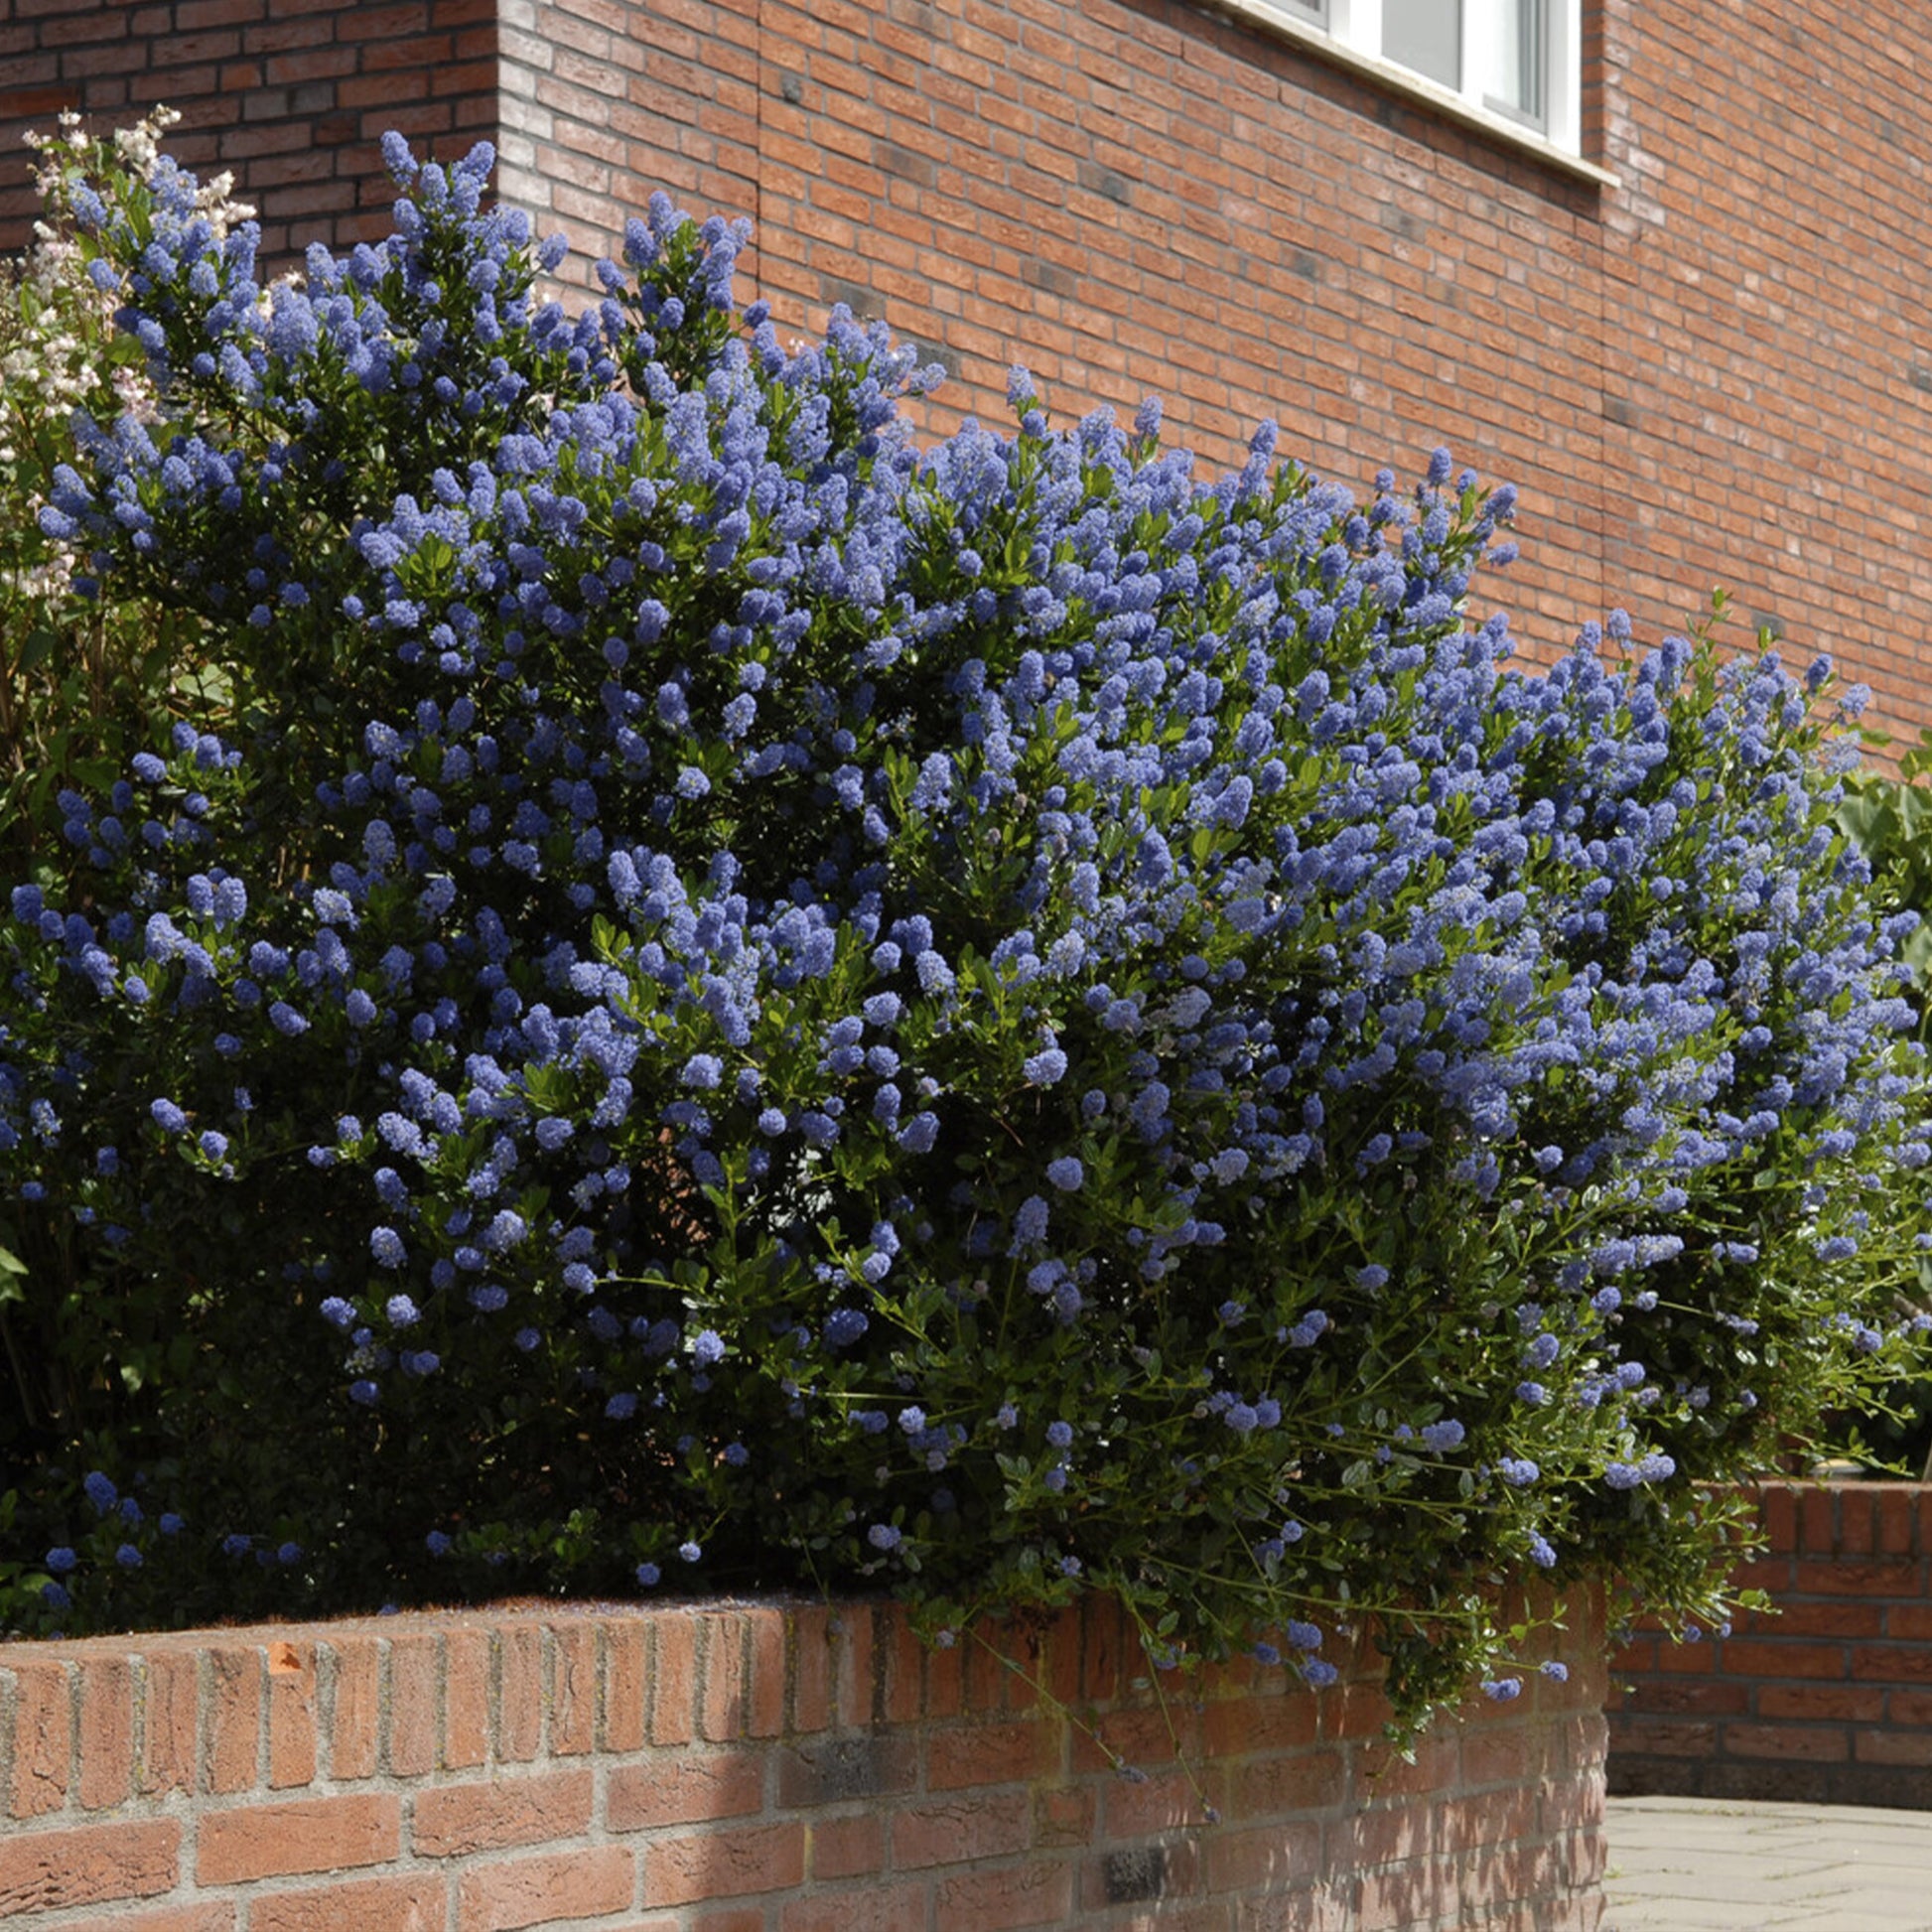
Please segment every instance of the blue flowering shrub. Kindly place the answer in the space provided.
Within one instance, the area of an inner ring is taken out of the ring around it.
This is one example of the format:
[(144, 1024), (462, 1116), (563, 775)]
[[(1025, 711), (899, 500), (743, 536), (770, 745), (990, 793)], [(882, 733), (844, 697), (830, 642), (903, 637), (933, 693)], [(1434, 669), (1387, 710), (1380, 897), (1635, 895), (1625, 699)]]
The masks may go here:
[(1906, 1358), (1924, 1100), (1887, 924), (1833, 824), (1830, 692), (1676, 641), (1638, 658), (1593, 631), (1547, 676), (1510, 668), (1506, 621), (1465, 616), (1470, 576), (1512, 511), (1439, 455), (1414, 494), (1353, 498), (1256, 444), (1242, 472), (1203, 483), (1143, 415), (1056, 431), (1016, 375), (1017, 430), (914, 448), (897, 407), (929, 379), (879, 328), (787, 347), (760, 304), (733, 309), (735, 230), (653, 206), (576, 318), (535, 292), (561, 248), (485, 203), (486, 149), (445, 172), (392, 143), (397, 233), (262, 288), (246, 227), (214, 238), (168, 160), (72, 184), (91, 274), (147, 355), (154, 411), (81, 423), (43, 519), (104, 601), (149, 597), (205, 627), (230, 727), (184, 722), (101, 792), (65, 794), (65, 841), (0, 921), (0, 1182), (5, 1188), (9, 1620), (73, 1630), (534, 1591), (815, 1586), (898, 1590), (936, 1633), (1100, 1589), (1124, 1596), (1158, 1653), (1256, 1647), (1321, 1683), (1328, 1632), (1372, 1621), (1407, 1711), (1507, 1669), (1506, 1585), (1613, 1572), (1677, 1614), (1719, 1610), (1730, 1521), (1694, 1484), (1759, 1467), (1789, 1433)]

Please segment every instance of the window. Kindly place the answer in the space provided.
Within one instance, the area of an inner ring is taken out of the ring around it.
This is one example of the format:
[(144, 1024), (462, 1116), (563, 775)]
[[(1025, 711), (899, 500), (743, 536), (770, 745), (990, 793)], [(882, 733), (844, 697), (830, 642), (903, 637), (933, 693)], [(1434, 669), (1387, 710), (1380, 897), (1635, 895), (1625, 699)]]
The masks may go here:
[(1305, 30), (1315, 28), (1340, 49), (1397, 68), (1455, 96), (1463, 107), (1531, 130), (1572, 154), (1580, 153), (1580, 0), (1244, 0), (1253, 11), (1275, 15)]
[(1383, 0), (1380, 50), (1385, 58), (1416, 71), (1455, 92), (1461, 89), (1463, 13), (1478, 11), (1474, 5), (1465, 9), (1461, 0)]

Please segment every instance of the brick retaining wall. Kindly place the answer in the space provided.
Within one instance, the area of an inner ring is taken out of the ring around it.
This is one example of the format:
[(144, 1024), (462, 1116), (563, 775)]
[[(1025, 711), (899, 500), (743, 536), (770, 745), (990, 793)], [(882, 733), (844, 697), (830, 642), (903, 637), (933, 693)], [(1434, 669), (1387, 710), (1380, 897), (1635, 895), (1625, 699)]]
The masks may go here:
[(1635, 1637), (1611, 1665), (1610, 1790), (1856, 1803), (1932, 1810), (1932, 1488), (1914, 1483), (1766, 1483), (1757, 1492), (1767, 1549), (1738, 1575), (1774, 1599), (1776, 1614), (1742, 1614), (1728, 1637), (1687, 1645), (1651, 1631)]
[[(0, 1648), (0, 1916), (29, 1932), (494, 1932), (541, 1925), (631, 1932), (988, 1932), (1030, 1926), (1208, 1928), (1491, 1928), (1493, 1932), (1592, 1932), (1600, 1912), (1602, 1637), (1594, 1613), (1565, 1639), (1569, 1684), (1532, 1676), (1517, 1703), (1483, 1706), (1430, 1733), (1414, 1766), (1394, 1762), (1376, 1737), (1385, 1707), (1360, 1661), (1319, 1695), (1253, 1668), (1224, 1670), (1191, 1687), (1170, 1715), (1198, 1782), (1176, 1766), (1167, 1715), (1134, 1679), (1116, 1616), (1064, 1617), (1040, 1640), (1036, 1669), (1075, 1723), (975, 1646), (925, 1654), (889, 1607), (586, 1607), (467, 1612)], [(1094, 1732), (1143, 1774), (1117, 1776)]]

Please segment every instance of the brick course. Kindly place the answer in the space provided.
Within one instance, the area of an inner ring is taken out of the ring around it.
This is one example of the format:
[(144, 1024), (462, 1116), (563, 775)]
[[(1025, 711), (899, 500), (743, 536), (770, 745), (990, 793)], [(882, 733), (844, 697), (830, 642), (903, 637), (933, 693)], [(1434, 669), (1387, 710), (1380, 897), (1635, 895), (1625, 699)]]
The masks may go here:
[(1746, 1577), (1774, 1599), (1772, 1613), (1741, 1613), (1728, 1637), (1678, 1644), (1654, 1629), (1637, 1632), (1612, 1662), (1608, 1775), (1611, 1791), (1856, 1803), (1932, 1810), (1932, 1487), (1911, 1483), (1764, 1484), (1754, 1494), (1766, 1546)]
[[(926, 1654), (890, 1606), (863, 1604), (422, 1614), (357, 1623), (0, 1647), (0, 1915), (26, 1932), (449, 1932), (610, 1924), (619, 1932), (968, 1932), (1076, 1924), (1103, 1932), (1157, 1924), (1211, 1932), (1264, 1923), (1319, 1924), (1331, 1932), (1445, 1932), (1507, 1909), (1524, 1932), (1594, 1932), (1600, 1909), (1602, 1626), (1592, 1604), (1571, 1620), (1568, 1684), (1534, 1676), (1516, 1704), (1483, 1704), (1432, 1729), (1414, 1766), (1393, 1761), (1378, 1732), (1385, 1711), (1365, 1655), (1346, 1657), (1342, 1684), (1317, 1695), (1250, 1665), (1210, 1672), (1164, 1713), (1126, 1648), (1118, 1614), (1096, 1607), (1014, 1642), (1018, 1671), (974, 1647)], [(276, 1748), (276, 1714), (293, 1713), (293, 1747)], [(1141, 1780), (1119, 1777), (1108, 1750), (1131, 1752)], [(1067, 1686), (1066, 1707), (1040, 1700), (1035, 1684)], [(248, 1711), (259, 1749), (234, 1743)], [(1170, 1715), (1189, 1754), (1174, 1762)]]
[(183, 113), (170, 149), (205, 178), (227, 168), (236, 175), (238, 195), (258, 207), (266, 257), (281, 262), (315, 238), (339, 247), (385, 234), (392, 190), (376, 144), (389, 125), (455, 154), (496, 130), (496, 0), (418, 0), (407, 6), (365, 0), (309, 0), (294, 8), (261, 0), (155, 0), (136, 9), (125, 0), (61, 0), (51, 9), (22, 0), (0, 5), (0, 249), (23, 244), (34, 209), (25, 131), (51, 132), (60, 109), (77, 107), (98, 127), (125, 124), (159, 103)]

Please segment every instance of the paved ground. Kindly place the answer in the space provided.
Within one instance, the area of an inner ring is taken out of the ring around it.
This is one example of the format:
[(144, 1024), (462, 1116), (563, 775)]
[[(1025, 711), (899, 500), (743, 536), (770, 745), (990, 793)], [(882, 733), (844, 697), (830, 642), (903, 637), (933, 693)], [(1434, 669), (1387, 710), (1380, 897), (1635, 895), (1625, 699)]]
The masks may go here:
[(1609, 1800), (1605, 1932), (1932, 1932), (1932, 1813), (1777, 1803), (1650, 1797)]

